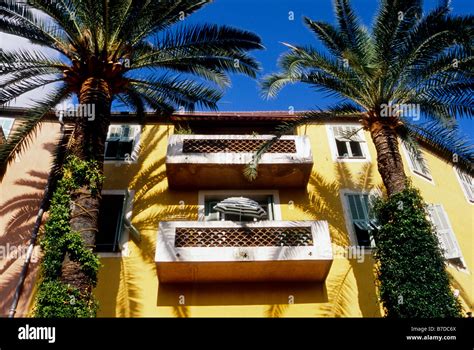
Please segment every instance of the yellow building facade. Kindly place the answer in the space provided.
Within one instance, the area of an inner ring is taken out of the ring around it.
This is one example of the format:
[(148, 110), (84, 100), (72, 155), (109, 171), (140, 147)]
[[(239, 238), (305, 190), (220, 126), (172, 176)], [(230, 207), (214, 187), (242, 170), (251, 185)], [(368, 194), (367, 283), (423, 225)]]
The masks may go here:
[[(363, 207), (383, 186), (377, 167), (375, 150), (368, 132), (362, 131), (354, 120), (330, 120), (298, 127), (265, 155), (259, 168), (259, 176), (253, 183), (243, 178), (242, 171), (256, 145), (266, 139), (267, 131), (285, 119), (285, 113), (244, 112), (240, 113), (202, 113), (197, 116), (179, 116), (167, 122), (153, 121), (141, 126), (123, 122), (111, 125), (106, 153), (104, 195), (109, 197), (107, 216), (102, 218), (104, 227), (117, 227), (112, 243), (99, 241), (103, 248), (96, 295), (100, 305), (99, 317), (380, 317), (384, 313), (378, 301), (371, 242), (365, 232), (376, 228)], [(440, 239), (447, 250), (446, 257), (452, 285), (466, 312), (473, 311), (474, 281), (472, 273), (474, 266), (474, 195), (472, 178), (456, 170), (450, 160), (443, 159), (426, 147), (422, 148), (423, 160), (415, 159), (401, 146), (405, 170), (428, 204), (435, 205)], [(263, 220), (240, 221), (235, 216), (213, 212), (214, 204), (226, 198), (242, 196), (263, 204), (267, 214)], [(308, 239), (286, 243), (287, 234), (308, 235)], [(114, 217), (114, 195), (122, 203), (120, 216)], [(22, 297), (31, 301), (32, 287)], [(349, 138), (346, 131), (353, 131), (354, 135)], [(426, 165), (422, 170), (419, 161)]]
[[(108, 164), (105, 169), (106, 181), (105, 188), (109, 190), (133, 190), (132, 224), (140, 231), (141, 240), (128, 239), (128, 256), (103, 258), (96, 293), (101, 305), (99, 316), (253, 316), (257, 317), (270, 316), (326, 316), (377, 317), (382, 313), (377, 297), (374, 275), (374, 263), (370, 252), (359, 252), (350, 237), (349, 216), (345, 213), (344, 192), (368, 193), (382, 184), (376, 165), (376, 154), (368, 133), (362, 132), (368, 153), (365, 158), (357, 160), (335, 159), (331, 144), (331, 125), (353, 125), (349, 123), (327, 123), (298, 127), (296, 135), (307, 136), (310, 142), (313, 165), (307, 185), (294, 188), (266, 188), (264, 183), (250, 190), (238, 179), (231, 188), (218, 188), (230, 195), (247, 195), (257, 191), (278, 192), (281, 221), (300, 221), (323, 220), (328, 222), (334, 259), (326, 280), (317, 282), (246, 282), (175, 284), (159, 283), (155, 258), (158, 223), (164, 221), (199, 221), (199, 193), (206, 193), (206, 188), (189, 190), (169, 189), (166, 160), (170, 137), (175, 131), (172, 125), (145, 125), (141, 137), (144, 146), (135, 164)], [(462, 252), (465, 268), (449, 264), (449, 271), (453, 278), (453, 288), (458, 289), (465, 309), (470, 311), (473, 301), (473, 279), (470, 268), (473, 263), (474, 206), (466, 198), (452, 164), (423, 149), (423, 153), (432, 178), (429, 180), (413, 172), (404, 153), (404, 164), (407, 172), (428, 203), (442, 204), (449, 218), (450, 224)], [(235, 262), (227, 267), (238, 270), (243, 262)], [(188, 181), (194, 182), (192, 175)]]

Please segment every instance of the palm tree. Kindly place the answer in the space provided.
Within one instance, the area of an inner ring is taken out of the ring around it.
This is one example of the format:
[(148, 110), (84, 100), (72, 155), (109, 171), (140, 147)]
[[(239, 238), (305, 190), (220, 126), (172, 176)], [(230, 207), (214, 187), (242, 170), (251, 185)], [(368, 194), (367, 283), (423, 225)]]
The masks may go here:
[[(0, 0), (0, 31), (9, 34), (28, 39), (31, 43), (56, 51), (59, 58), (51, 58), (42, 51), (34, 50), (0, 51), (0, 69), (3, 78), (0, 82), (0, 105), (4, 105), (27, 92), (49, 85), (53, 88), (52, 92), (42, 98), (27, 114), (5, 144), (0, 146), (0, 163), (3, 167), (25, 148), (40, 123), (55, 106), (73, 96), (81, 104), (95, 108), (93, 118), (75, 118), (69, 151), (79, 159), (96, 161), (103, 168), (104, 147), (109, 124), (112, 120), (111, 111), (113, 102), (120, 102), (136, 113), (137, 121), (142, 122), (147, 109), (166, 115), (180, 107), (192, 111), (196, 105), (215, 109), (225, 87), (230, 84), (229, 73), (239, 73), (254, 77), (259, 68), (258, 63), (249, 55), (249, 51), (262, 48), (260, 38), (252, 33), (227, 26), (178, 24), (187, 17), (212, 1), (210, 0), (116, 0), (112, 1), (80, 0), (57, 1), (43, 0), (29, 0), (22, 2), (11, 0)], [(101, 195), (94, 195), (88, 188), (81, 188), (71, 195), (82, 209), (70, 218), (71, 229), (80, 233), (87, 247), (93, 247), (98, 226), (97, 219)], [(84, 282), (80, 265), (66, 259), (63, 269), (63, 281), (79, 288), (90, 289)]]
[[(369, 131), (376, 149), (378, 169), (389, 197), (385, 202), (381, 201), (375, 208), (381, 228), (373, 234), (377, 247), (375, 253), (380, 298), (388, 317), (457, 317), (461, 315), (461, 309), (451, 290), (444, 258), (434, 234), (433, 227), (427, 219), (422, 199), (406, 180), (398, 142), (399, 137), (420, 157), (417, 141), (429, 143), (436, 151), (453, 158), (457, 165), (473, 174), (474, 154), (469, 140), (458, 136), (456, 118), (473, 116), (474, 58), (473, 54), (474, 16), (451, 16), (448, 1), (443, 1), (434, 9), (423, 15), (421, 0), (381, 0), (371, 31), (362, 25), (347, 0), (334, 0), (337, 25), (304, 18), (306, 24), (316, 35), (327, 49), (325, 53), (313, 48), (284, 44), (291, 49), (280, 58), (281, 72), (266, 77), (262, 85), (268, 97), (273, 97), (284, 86), (290, 83), (303, 82), (340, 99), (340, 103), (323, 111), (317, 110), (306, 113), (294, 123), (282, 126), (272, 142), (290, 127), (327, 118), (352, 117), (361, 123), (361, 128)], [(245, 173), (251, 178), (255, 176), (259, 159), (270, 143), (266, 144), (256, 154)], [(421, 113), (410, 115), (407, 107), (414, 107)], [(405, 300), (400, 303), (400, 295)]]
[[(456, 117), (472, 116), (474, 111), (473, 94), (474, 58), (473, 54), (474, 16), (454, 16), (450, 14), (449, 1), (442, 1), (439, 6), (423, 15), (421, 0), (382, 0), (370, 31), (362, 25), (347, 0), (334, 0), (337, 25), (304, 18), (305, 23), (326, 48), (326, 53), (313, 48), (284, 44), (291, 50), (280, 57), (281, 72), (267, 76), (261, 85), (267, 97), (274, 97), (286, 84), (302, 82), (339, 99), (340, 103), (323, 111), (316, 110), (306, 114), (296, 123), (308, 123), (323, 117), (353, 116), (370, 133), (377, 152), (378, 169), (389, 196), (402, 191), (407, 184), (397, 140), (397, 136), (401, 137), (414, 152), (419, 152), (416, 146), (416, 139), (423, 139), (441, 152), (449, 155), (456, 154), (460, 166), (464, 165), (472, 172), (473, 151), (469, 141), (457, 136)], [(421, 115), (403, 115), (403, 106), (414, 106), (419, 109)], [(422, 117), (423, 124), (415, 122), (418, 117)], [(256, 163), (248, 169), (250, 174), (255, 168)]]

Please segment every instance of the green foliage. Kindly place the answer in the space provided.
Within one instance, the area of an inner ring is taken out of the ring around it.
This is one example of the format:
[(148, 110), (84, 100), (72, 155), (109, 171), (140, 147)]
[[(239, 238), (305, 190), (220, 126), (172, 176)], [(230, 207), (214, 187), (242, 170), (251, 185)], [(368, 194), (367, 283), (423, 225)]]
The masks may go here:
[(179, 126), (175, 128), (174, 134), (179, 135), (190, 135), (195, 134), (189, 126)]
[(92, 297), (86, 298), (76, 289), (66, 285), (57, 280), (52, 281), (44, 281), (39, 288), (36, 301), (37, 305), (35, 312), (35, 317), (54, 318), (75, 318), (94, 317), (98, 306)]
[(417, 189), (408, 184), (405, 190), (392, 196), (386, 200), (379, 200), (374, 205), (374, 212), (382, 228), (374, 236), (377, 248), (375, 254), (377, 265), (380, 298), (388, 317), (406, 318), (421, 317), (425, 318), (440, 317), (461, 317), (461, 308), (450, 288), (450, 280), (447, 273), (442, 251), (432, 225), (428, 219), (425, 204)]
[(103, 177), (96, 162), (80, 160), (76, 157), (69, 157), (64, 167), (62, 177), (52, 197), (48, 220), (45, 226), (45, 231), (40, 243), (44, 253), (42, 264), (42, 279), (39, 288), (34, 311), (36, 317), (91, 317), (95, 316), (97, 305), (91, 293), (83, 296), (78, 289), (65, 285), (60, 281), (62, 264), (66, 254), (69, 254), (70, 259), (80, 263), (82, 270), (88, 278), (93, 287), (97, 281), (97, 273), (100, 264), (98, 258), (93, 252), (86, 248), (80, 234), (71, 230), (70, 223), (70, 217), (71, 195), (73, 191), (85, 185), (93, 194), (97, 194), (103, 181)]

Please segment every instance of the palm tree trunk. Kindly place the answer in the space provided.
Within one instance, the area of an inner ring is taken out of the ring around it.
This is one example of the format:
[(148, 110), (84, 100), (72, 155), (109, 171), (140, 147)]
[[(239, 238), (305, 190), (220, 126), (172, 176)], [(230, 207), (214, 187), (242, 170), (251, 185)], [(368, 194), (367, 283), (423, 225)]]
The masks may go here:
[[(111, 93), (109, 86), (104, 80), (96, 78), (89, 78), (82, 85), (79, 97), (80, 106), (88, 106), (90, 111), (94, 111), (93, 115), (77, 117), (76, 126), (71, 139), (70, 149), (72, 154), (83, 160), (94, 160), (99, 164), (99, 169), (103, 169), (104, 150), (108, 127), (110, 123)], [(70, 224), (73, 231), (79, 232), (87, 248), (94, 249), (96, 233), (98, 232), (98, 218), (101, 198), (99, 189), (98, 194), (91, 193), (90, 189), (84, 186), (71, 195), (72, 199), (72, 204)], [(67, 255), (63, 262), (62, 268), (61, 281), (79, 289), (85, 296), (92, 291), (93, 283), (84, 273), (79, 262), (73, 261)]]
[(378, 169), (381, 176), (388, 195), (391, 196), (402, 191), (406, 185), (406, 178), (398, 143), (397, 135), (391, 124), (380, 121), (376, 121), (370, 124), (370, 130), (372, 138), (377, 154), (377, 159)]

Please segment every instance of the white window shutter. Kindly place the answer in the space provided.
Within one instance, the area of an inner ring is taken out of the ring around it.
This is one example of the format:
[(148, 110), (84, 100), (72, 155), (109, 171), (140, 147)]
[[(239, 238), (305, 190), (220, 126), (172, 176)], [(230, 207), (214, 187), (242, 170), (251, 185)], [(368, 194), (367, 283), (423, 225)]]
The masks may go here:
[(357, 127), (349, 126), (333, 126), (332, 128), (335, 139), (339, 141), (353, 141), (362, 142), (363, 140), (359, 136), (358, 128)]
[[(369, 217), (369, 200), (368, 195), (364, 194), (347, 194), (348, 203), (352, 221), (352, 223), (362, 230), (368, 230), (369, 232), (374, 229), (378, 229), (378, 227), (375, 220), (374, 220)], [(371, 234), (370, 234), (371, 247), (375, 247), (375, 242)]]
[(345, 141), (345, 139), (343, 137), (343, 132), (344, 134), (343, 127), (341, 126), (333, 126), (332, 128), (333, 134), (335, 139), (339, 141)]
[(474, 181), (471, 176), (456, 168), (456, 172), (457, 172), (460, 179), (461, 184), (467, 197), (469, 201), (474, 202)]
[(129, 125), (121, 125), (121, 129), (120, 138), (123, 140), (127, 140), (132, 137), (131, 132), (132, 134), (133, 127), (132, 127)]
[(460, 250), (456, 239), (452, 230), (447, 216), (441, 204), (433, 204), (428, 207), (431, 219), (436, 229), (437, 236), (441, 246), (443, 248), (445, 259), (452, 259), (461, 258)]
[(108, 132), (107, 139), (118, 138), (120, 137), (121, 133), (121, 126), (119, 125), (110, 125), (109, 128)]
[(431, 175), (421, 151), (420, 151), (418, 155), (411, 148), (405, 144), (403, 145), (408, 155), (408, 161), (410, 164), (413, 171), (423, 175), (428, 178), (431, 179)]
[(140, 133), (140, 125), (134, 125), (132, 126), (131, 127), (130, 138), (135, 140), (137, 143)]

